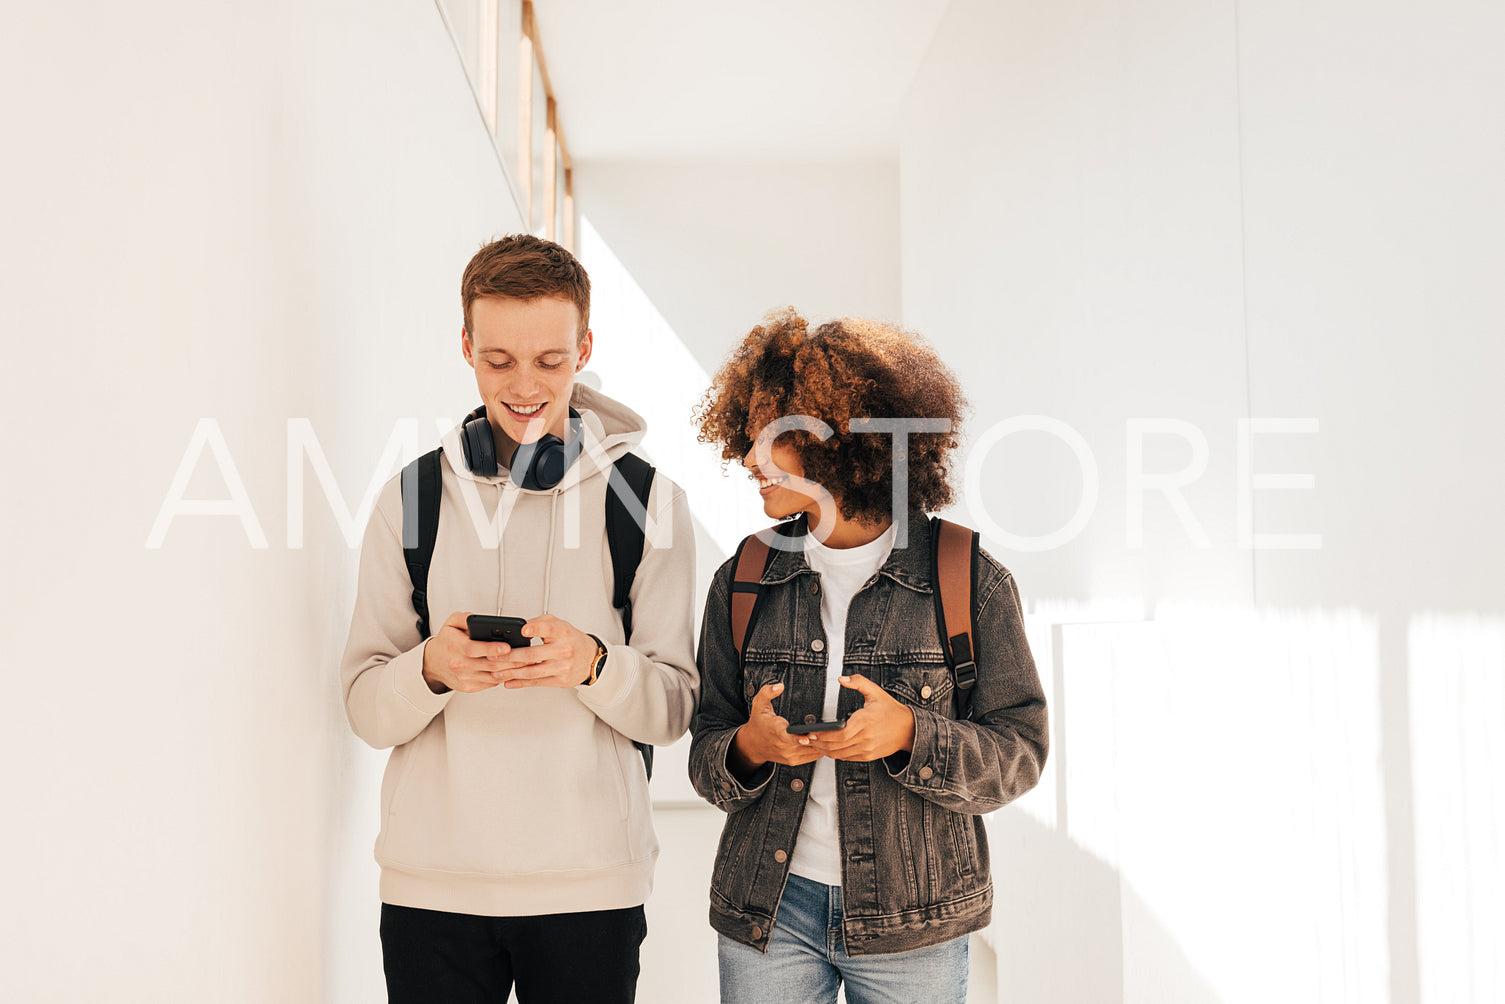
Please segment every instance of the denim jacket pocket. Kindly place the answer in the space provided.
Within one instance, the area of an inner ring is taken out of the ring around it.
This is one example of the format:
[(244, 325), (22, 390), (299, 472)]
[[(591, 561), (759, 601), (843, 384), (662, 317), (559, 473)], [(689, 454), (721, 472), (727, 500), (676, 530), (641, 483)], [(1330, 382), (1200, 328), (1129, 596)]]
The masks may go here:
[(887, 691), (899, 701), (913, 707), (936, 712), (951, 718), (951, 698), (954, 688), (954, 682), (950, 668), (942, 662), (912, 662), (888, 667), (882, 684)]
[(746, 908), (747, 891), (751, 888), (752, 880), (745, 857), (749, 847), (756, 848), (758, 842), (754, 838), (758, 831), (767, 827), (767, 820), (764, 814), (750, 811), (731, 813), (725, 822), (714, 861), (711, 893), (728, 905), (739, 910)]
[(981, 817), (964, 815), (956, 812), (944, 812), (944, 822), (951, 842), (949, 858), (959, 879), (965, 884), (979, 871), (980, 859), (979, 832), (983, 824)]
[[(756, 694), (764, 687), (768, 685), (787, 681), (789, 666), (788, 661), (758, 661), (748, 660), (743, 668), (742, 679), (742, 696), (750, 708)], [(772, 706), (777, 714), (780, 710), (780, 704), (787, 695), (787, 687), (785, 692), (778, 695), (773, 699)]]

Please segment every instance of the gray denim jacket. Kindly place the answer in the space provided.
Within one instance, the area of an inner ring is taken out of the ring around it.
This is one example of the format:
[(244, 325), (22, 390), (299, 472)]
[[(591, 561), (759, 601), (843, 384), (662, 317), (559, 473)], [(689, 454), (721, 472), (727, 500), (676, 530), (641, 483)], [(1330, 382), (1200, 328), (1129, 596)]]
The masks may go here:
[[(1012, 575), (984, 552), (974, 564), (974, 656), (978, 672), (970, 721), (957, 721), (952, 676), (939, 646), (929, 554), (931, 529), (922, 513), (909, 517), (907, 548), (897, 549), (852, 600), (847, 619), (844, 669), (867, 676), (914, 710), (914, 750), (868, 763), (836, 762), (846, 952), (853, 955), (891, 953), (929, 946), (986, 927), (994, 894), (981, 815), (1005, 805), (1037, 784), (1048, 750), (1045, 698), (1024, 632), (1020, 603)], [(768, 764), (745, 786), (727, 767), (728, 748), (737, 729), (748, 720), (751, 697), (768, 682), (786, 683), (772, 709), (790, 722), (813, 721), (822, 713), (826, 676), (825, 640), (820, 615), (820, 580), (801, 550), (776, 552), (763, 577), (764, 588), (739, 671), (731, 636), (729, 601), (734, 560), (723, 564), (714, 576), (706, 604), (698, 653), (702, 697), (691, 727), (690, 777), (698, 793), (728, 814), (716, 855), (710, 895), (712, 927), (734, 940), (766, 951), (815, 765)], [(837, 713), (844, 718), (860, 708), (861, 695), (843, 687)]]

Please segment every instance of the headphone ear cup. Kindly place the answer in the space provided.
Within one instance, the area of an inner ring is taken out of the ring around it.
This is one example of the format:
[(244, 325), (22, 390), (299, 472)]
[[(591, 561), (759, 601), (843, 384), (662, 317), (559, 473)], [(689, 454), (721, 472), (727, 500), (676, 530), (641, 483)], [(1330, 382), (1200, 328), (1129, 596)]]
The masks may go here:
[(581, 452), (583, 424), (578, 412), (570, 408), (569, 415), (570, 440), (567, 442), (552, 434), (546, 434), (533, 443), (519, 446), (514, 454), (510, 476), (519, 487), (529, 490), (548, 490), (557, 486)]
[(472, 473), (479, 476), (492, 477), (497, 475), (497, 463), (494, 439), (488, 419), (483, 416), (465, 423), (462, 431), (461, 443), (467, 468)]
[(554, 487), (563, 476), (565, 466), (560, 462), (563, 452), (563, 441), (551, 434), (546, 434), (533, 443), (520, 445), (514, 454), (512, 466), (512, 478), (521, 488), (532, 490), (546, 490)]
[(566, 469), (566, 455), (564, 443), (556, 437), (548, 437), (554, 440), (541, 447), (532, 466), (535, 478), (542, 488), (553, 488), (562, 480)]

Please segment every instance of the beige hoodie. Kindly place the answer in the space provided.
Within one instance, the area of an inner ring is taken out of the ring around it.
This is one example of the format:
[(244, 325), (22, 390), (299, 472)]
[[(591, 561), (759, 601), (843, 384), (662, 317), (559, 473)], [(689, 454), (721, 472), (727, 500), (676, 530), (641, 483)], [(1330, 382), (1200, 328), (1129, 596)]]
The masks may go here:
[(455, 611), (525, 617), (553, 614), (604, 640), (610, 652), (599, 680), (592, 686), (433, 694), (422, 678), (422, 650), (401, 543), (402, 507), (399, 478), (385, 484), (362, 544), (357, 599), (341, 670), (347, 716), (356, 734), (375, 748), (393, 747), (381, 789), (382, 826), (376, 847), (384, 903), (477, 915), (512, 916), (622, 908), (645, 903), (658, 851), (642, 758), (631, 740), (666, 746), (687, 730), (699, 685), (693, 650), (694, 533), (683, 491), (658, 472), (649, 500), (646, 548), (632, 589), (633, 632), (629, 648), (612, 602), (612, 573), (604, 520), (608, 465), (642, 438), (644, 423), (636, 412), (578, 383), (570, 403), (582, 416), (586, 448), (558, 487), (545, 491), (522, 490), (505, 477), (477, 477), (465, 470), (456, 430), (444, 437), (441, 516), (428, 586), (430, 623), (436, 627)]

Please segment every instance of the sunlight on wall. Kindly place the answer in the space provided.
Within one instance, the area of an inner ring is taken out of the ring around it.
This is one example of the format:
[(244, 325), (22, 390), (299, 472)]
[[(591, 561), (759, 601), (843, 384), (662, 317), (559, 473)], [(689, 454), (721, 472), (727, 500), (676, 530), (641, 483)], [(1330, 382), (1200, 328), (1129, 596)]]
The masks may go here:
[(601, 390), (638, 411), (649, 423), (643, 445), (654, 463), (685, 490), (693, 514), (725, 556), (729, 556), (743, 536), (767, 524), (754, 490), (739, 466), (722, 474), (717, 450), (697, 442), (691, 412), (709, 385), (710, 377), (584, 215), (580, 219), (579, 256), (592, 278), (592, 327), (595, 334), (594, 356), (590, 368), (601, 377)]
[[(1052, 598), (1033, 599), (1026, 594), (1022, 598), (1025, 608), (1026, 632), (1049, 708), (1050, 755), (1039, 784), (1011, 807), (1051, 830), (1059, 829), (1063, 825), (1065, 788), (1062, 779), (1071, 755), (1062, 742), (1066, 702), (1065, 682), (1060, 673), (1060, 636), (1064, 626), (1083, 624), (1122, 625), (1144, 623), (1145, 605), (1142, 599), (1130, 597), (1104, 597), (1086, 601), (1064, 600)], [(990, 553), (1003, 553), (1000, 549), (990, 548)]]
[[(646, 421), (648, 430), (642, 444), (646, 457), (685, 491), (691, 513), (698, 526), (696, 602), (703, 602), (714, 569), (733, 552), (744, 536), (768, 524), (753, 485), (737, 465), (722, 473), (717, 450), (697, 442), (691, 414), (711, 379), (585, 215), (580, 216), (578, 256), (592, 278), (593, 357), (583, 378), (594, 374), (602, 391), (637, 411)], [(655, 807), (688, 806), (714, 812), (694, 791), (688, 779), (688, 739), (657, 750), (652, 788)]]
[(1505, 762), (1505, 618), (1466, 614), (1423, 613), (1412, 617), (1408, 632), (1412, 767), (1414, 782), (1419, 960), (1421, 999), (1426, 1004), (1467, 1004), (1505, 1000), (1505, 970), (1500, 959), (1505, 942), (1505, 853), (1505, 773), (1500, 769)]
[[(1040, 984), (1040, 992), (1159, 1004), (1167, 1000), (1262, 1001), (1285, 998), (1298, 986), (1303, 1002), (1373, 1002), (1387, 999), (1387, 882), (1380, 744), (1378, 627), (1376, 618), (1353, 610), (1252, 610), (1241, 605), (1162, 604), (1148, 622), (1050, 623), (1093, 612), (1042, 599), (1030, 614), (1032, 643), (1052, 700), (1053, 768), (1017, 810), (1053, 831), (1061, 849), (1035, 848), (1036, 859), (1051, 867), (1109, 876), (1105, 883), (1061, 875), (1041, 879), (1042, 887), (1076, 899), (1052, 905), (1059, 928), (1090, 936), (1100, 949), (1093, 965)], [(1029, 960), (1011, 957), (1012, 928), (993, 937), (1006, 968), (1018, 975)], [(1000, 835), (1020, 829), (1011, 808), (989, 822)], [(1128, 601), (1104, 606), (1121, 615), (1134, 612)]]
[(1384, 1001), (1387, 991), (1386, 870), (1380, 748), (1378, 626), (1375, 618), (1353, 610), (1264, 610), (1177, 603), (1162, 605), (1156, 612), (1166, 662), (1138, 686), (1119, 681), (1120, 713), (1136, 724), (1133, 749), (1120, 740), (1121, 799), (1143, 824), (1120, 833), (1120, 862), (1126, 881), (1132, 882), (1223, 999), (1230, 1002), (1278, 999), (1293, 987), (1311, 988), (1310, 1001)]
[[(1005, 810), (1021, 812), (1052, 831), (1059, 828), (1058, 802), (1061, 790), (1059, 775), (1062, 762), (1057, 710), (1057, 676), (1055, 670), (1055, 624), (1048, 619), (1036, 616), (1027, 611), (1024, 619), (1026, 634), (1037, 669), (1047, 704), (1049, 750), (1045, 767), (1037, 785)], [(995, 812), (988, 817), (989, 824), (997, 816)]]

